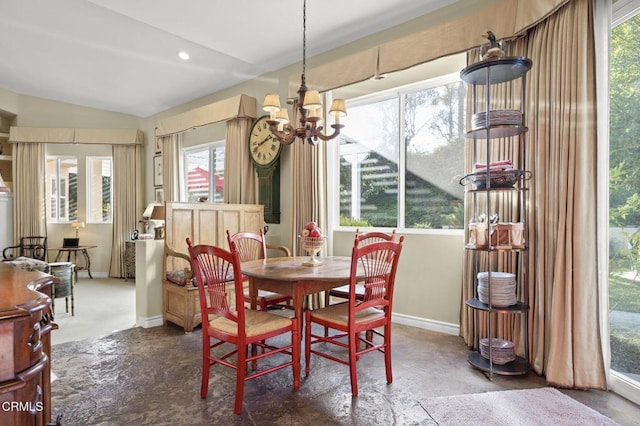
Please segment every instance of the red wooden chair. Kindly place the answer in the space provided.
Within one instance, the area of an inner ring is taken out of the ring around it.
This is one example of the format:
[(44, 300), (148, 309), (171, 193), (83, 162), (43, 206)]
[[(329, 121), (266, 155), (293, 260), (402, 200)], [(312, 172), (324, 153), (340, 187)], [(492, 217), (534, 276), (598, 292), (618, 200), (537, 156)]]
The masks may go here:
[[(400, 237), (399, 242), (385, 241), (360, 246), (356, 237), (352, 254), (348, 302), (329, 306), (315, 310), (306, 310), (305, 315), (305, 373), (308, 377), (310, 369), (310, 354), (312, 353), (349, 366), (352, 392), (354, 396), (358, 395), (356, 363), (361, 355), (377, 350), (383, 352), (384, 356), (387, 382), (392, 383), (391, 348), (391, 314), (396, 271), (404, 237)], [(334, 352), (323, 352), (317, 349), (311, 349), (311, 346), (324, 342), (348, 349), (348, 359), (337, 357)], [(364, 300), (358, 300), (356, 293), (358, 282), (358, 267), (364, 271)], [(314, 323), (336, 332), (328, 336), (312, 334), (312, 327)], [(362, 338), (362, 333), (370, 331), (382, 337), (382, 342), (374, 343), (373, 338)], [(382, 327), (382, 333), (374, 329)], [(364, 348), (360, 349), (362, 341)]]
[[(279, 250), (284, 256), (291, 257), (291, 251), (284, 246), (268, 244), (261, 229), (259, 234), (248, 232), (239, 232), (231, 235), (227, 229), (227, 239), (230, 247), (231, 242), (235, 242), (241, 262), (259, 259), (265, 259), (267, 256), (267, 250)], [(267, 311), (270, 306), (276, 306), (286, 308), (290, 308), (289, 302), (292, 300), (292, 297), (264, 290), (258, 290), (257, 304), (261, 310)], [(243, 294), (246, 303), (250, 303), (251, 299), (248, 290), (245, 290)]]
[[(298, 326), (296, 317), (291, 319), (261, 311), (244, 309), (243, 284), (239, 256), (234, 243), (231, 244), (231, 252), (209, 245), (192, 245), (191, 240), (186, 238), (198, 288), (202, 315), (202, 365), (201, 398), (207, 398), (211, 364), (220, 364), (236, 370), (236, 390), (234, 413), (241, 414), (245, 381), (291, 366), (293, 370), (293, 379), (294, 389), (298, 389), (300, 380), (300, 362)], [(287, 355), (288, 361), (248, 374), (247, 363), (254, 363), (259, 359), (277, 354)], [(290, 333), (291, 341), (286, 345), (277, 347), (266, 344), (266, 339)], [(237, 309), (230, 305), (225, 288), (229, 282), (233, 282), (235, 287), (235, 306), (241, 307)], [(215, 355), (212, 350), (226, 343), (235, 346), (230, 352), (222, 355)], [(249, 345), (262, 348), (261, 354), (248, 354)], [(236, 364), (228, 360), (236, 354)]]
[[(361, 233), (356, 229), (356, 241), (359, 246), (363, 246), (382, 241), (395, 241), (395, 229), (389, 234), (383, 232), (375, 231)], [(345, 285), (343, 286), (334, 288), (325, 293), (325, 306), (329, 306), (332, 297), (337, 297), (343, 299), (348, 299), (349, 295), (349, 285)], [(356, 296), (358, 300), (363, 300), (365, 296), (365, 285), (359, 284), (356, 288)]]

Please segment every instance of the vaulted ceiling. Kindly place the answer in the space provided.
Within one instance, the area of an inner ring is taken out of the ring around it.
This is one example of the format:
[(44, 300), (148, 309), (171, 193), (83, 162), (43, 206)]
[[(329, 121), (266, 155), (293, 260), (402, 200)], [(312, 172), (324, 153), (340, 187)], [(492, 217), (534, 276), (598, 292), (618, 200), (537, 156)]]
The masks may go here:
[[(236, 0), (232, 1), (196, 0), (0, 0), (0, 87), (22, 94), (145, 117), (300, 61), (302, 57), (302, 0)], [(307, 0), (307, 58), (402, 23), (457, 1), (452, 0)], [(189, 52), (190, 60), (184, 61), (176, 57), (179, 51)]]

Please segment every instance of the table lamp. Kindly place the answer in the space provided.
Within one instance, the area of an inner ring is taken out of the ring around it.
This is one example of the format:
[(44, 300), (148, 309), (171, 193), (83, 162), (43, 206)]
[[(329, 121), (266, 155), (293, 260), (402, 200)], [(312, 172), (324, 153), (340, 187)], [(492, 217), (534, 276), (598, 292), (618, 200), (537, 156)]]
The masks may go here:
[(163, 204), (153, 202), (148, 205), (143, 214), (143, 222), (146, 221), (145, 225), (148, 226), (148, 222), (152, 221), (163, 222), (159, 225), (154, 228), (155, 234), (155, 239), (164, 239), (164, 232), (165, 208), (164, 204)]
[(85, 228), (85, 222), (83, 221), (75, 221), (77, 222), (72, 222), (71, 225), (75, 230), (75, 237), (78, 238), (79, 230), (81, 228)]

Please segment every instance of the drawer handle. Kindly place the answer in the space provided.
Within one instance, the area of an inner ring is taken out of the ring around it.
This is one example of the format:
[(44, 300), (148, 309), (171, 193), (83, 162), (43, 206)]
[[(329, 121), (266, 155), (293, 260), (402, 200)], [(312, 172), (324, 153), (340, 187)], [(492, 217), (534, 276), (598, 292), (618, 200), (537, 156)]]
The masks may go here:
[(44, 313), (41, 320), (40, 319), (40, 324), (43, 328), (44, 327), (48, 325), (54, 321), (53, 313), (49, 311), (49, 312)]
[(35, 416), (37, 412), (42, 411), (43, 407), (42, 397), (43, 395), (42, 389), (39, 383), (36, 388), (36, 393), (32, 405), (31, 403), (30, 413)]
[(32, 331), (29, 336), (28, 343), (27, 341), (27, 346), (31, 348), (32, 352), (36, 352), (40, 351), (42, 344), (40, 337), (40, 323), (35, 323)]

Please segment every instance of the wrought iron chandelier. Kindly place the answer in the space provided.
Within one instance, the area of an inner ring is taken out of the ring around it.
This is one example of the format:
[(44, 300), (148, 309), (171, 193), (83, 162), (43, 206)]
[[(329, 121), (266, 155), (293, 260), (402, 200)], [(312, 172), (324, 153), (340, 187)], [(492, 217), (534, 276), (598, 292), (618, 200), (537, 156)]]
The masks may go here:
[(326, 141), (336, 138), (344, 126), (339, 122), (340, 118), (347, 115), (345, 101), (341, 99), (334, 99), (328, 114), (335, 116), (335, 124), (330, 125), (334, 130), (331, 135), (322, 134), (324, 129), (321, 118), (322, 108), (320, 93), (315, 90), (308, 90), (306, 83), (306, 0), (303, 4), (303, 53), (301, 83), (298, 93), (298, 98), (287, 101), (298, 109), (300, 127), (295, 128), (290, 124), (287, 109), (281, 107), (279, 96), (273, 93), (266, 94), (262, 107), (264, 111), (269, 112), (270, 118), (267, 122), (273, 135), (284, 145), (290, 145), (298, 138), (314, 145), (318, 143), (318, 139)]

